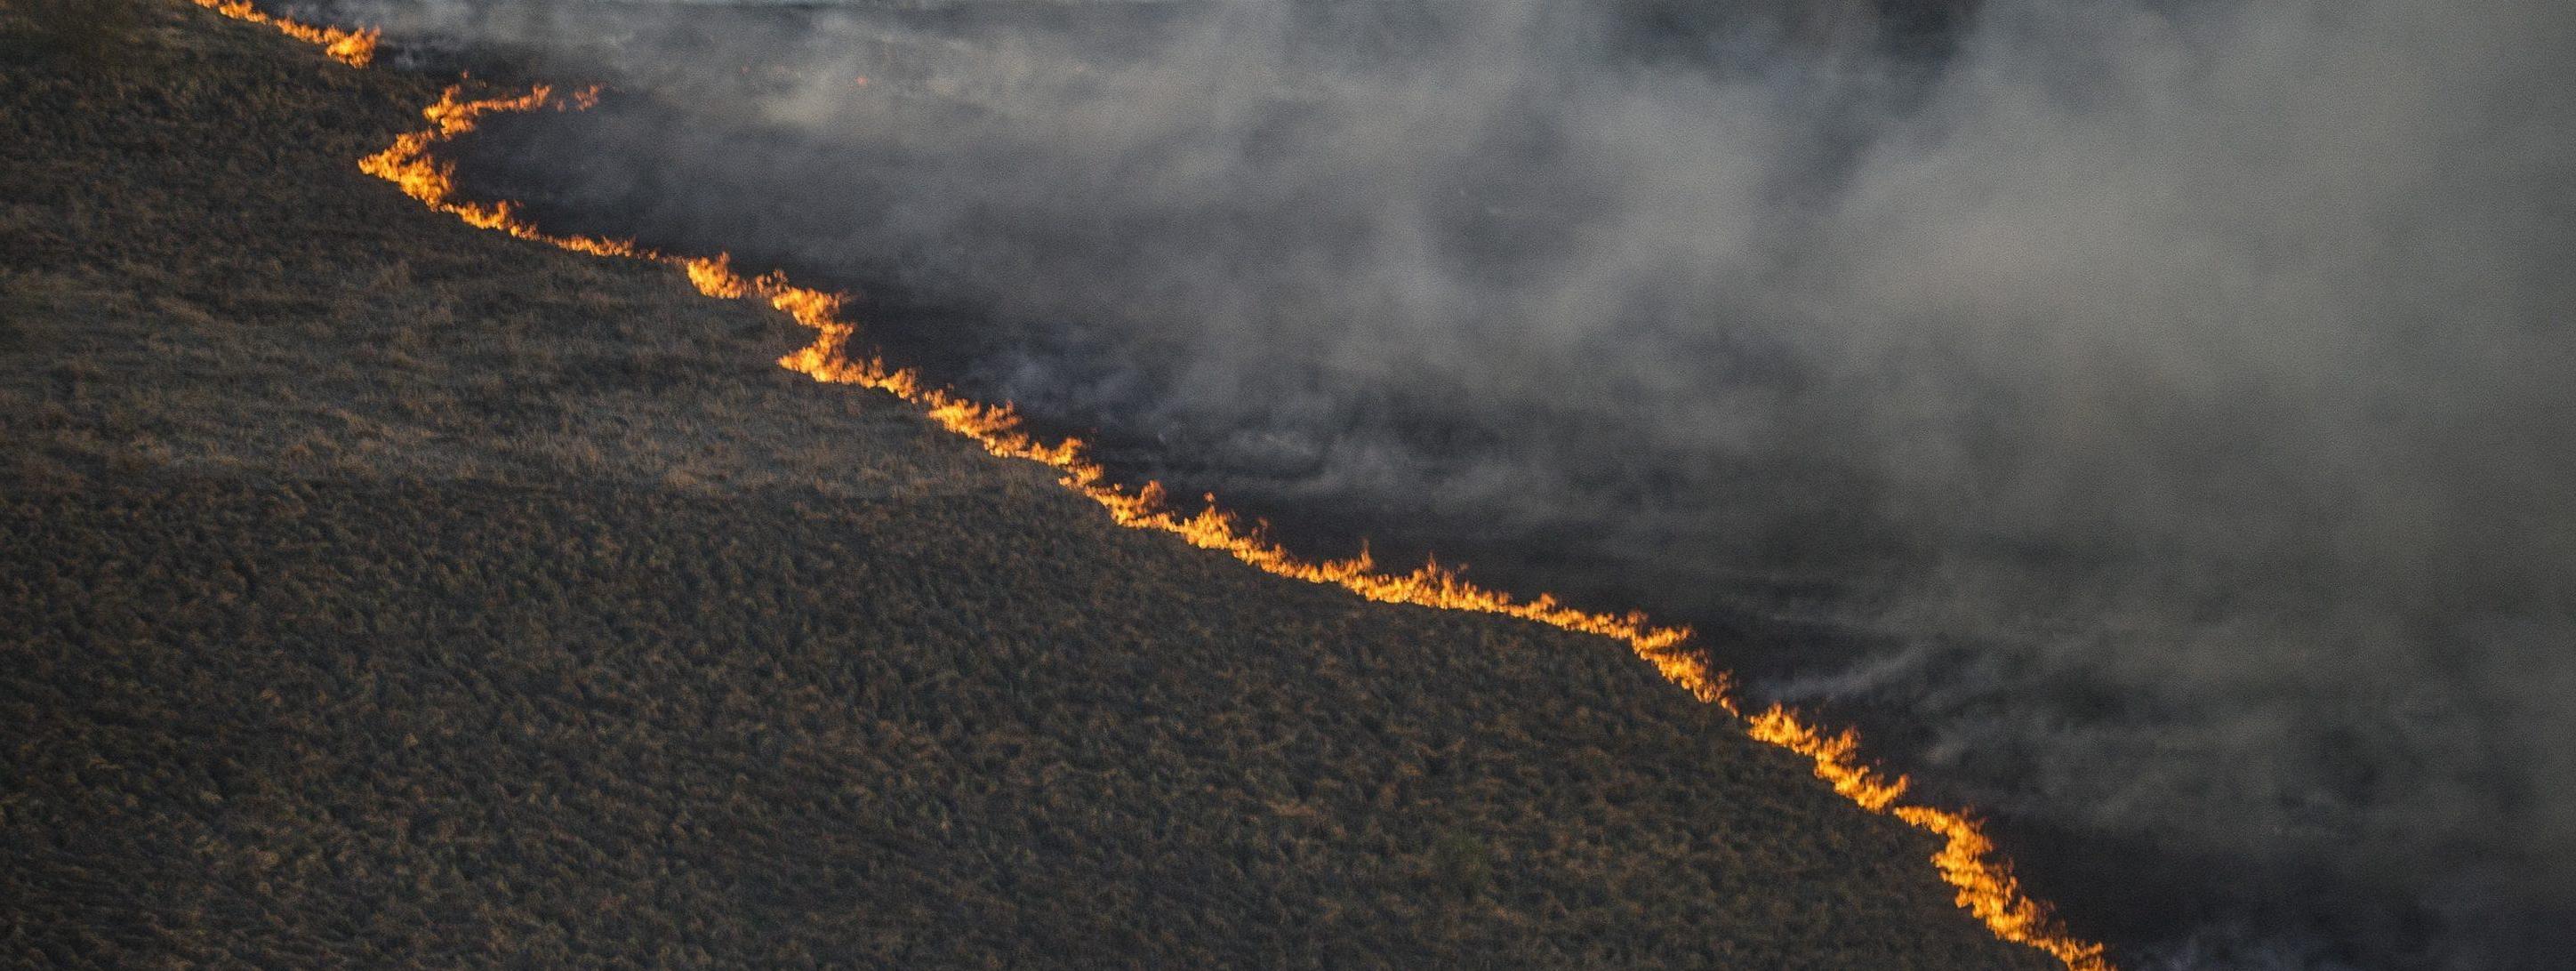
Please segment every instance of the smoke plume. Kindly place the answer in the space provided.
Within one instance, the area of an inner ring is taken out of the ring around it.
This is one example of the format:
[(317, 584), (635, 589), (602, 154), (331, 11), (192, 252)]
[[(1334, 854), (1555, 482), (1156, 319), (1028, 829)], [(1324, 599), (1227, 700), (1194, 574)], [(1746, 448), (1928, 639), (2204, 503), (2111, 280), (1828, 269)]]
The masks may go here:
[(421, 44), (500, 45), (620, 78), (629, 94), (597, 112), (504, 124), (470, 157), (467, 178), (581, 228), (780, 265), (860, 290), (894, 345), (980, 393), (1104, 435), (1129, 469), (1434, 548), (1483, 550), (1518, 575), (1695, 622), (1756, 693), (1866, 713), (1896, 763), (2027, 834), (2035, 879), (2147, 966), (2541, 968), (2576, 942), (2576, 438), (2576, 70), (2576, 15), (2546, 0), (1989, 0), (1985, 4), (1552, 0), (1221, 3), (871, 3), (723, 10), (688, 4), (471, 4), (350, 0), (322, 11)]

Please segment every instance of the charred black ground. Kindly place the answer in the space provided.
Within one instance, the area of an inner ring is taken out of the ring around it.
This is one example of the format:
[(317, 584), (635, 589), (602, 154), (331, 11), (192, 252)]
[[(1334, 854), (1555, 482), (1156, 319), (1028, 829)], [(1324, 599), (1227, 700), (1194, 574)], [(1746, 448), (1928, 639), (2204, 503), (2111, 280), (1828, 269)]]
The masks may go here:
[(601, 261), (465, 229), (355, 171), (354, 160), (415, 125), (432, 78), (343, 68), (280, 37), (178, 4), (150, 5), (117, 65), (64, 60), (8, 11), (0, 86), (0, 442), (0, 712), (14, 727), (0, 803), (0, 945), (16, 964), (987, 964), (1357, 966), (2047, 967), (2039, 953), (1993, 941), (1931, 872), (1929, 838), (1832, 796), (1795, 755), (1756, 745), (1611, 643), (1503, 621), (1367, 604), (1112, 525), (1031, 468), (996, 463), (888, 401), (813, 385), (768, 363), (802, 338), (776, 316), (698, 298), (661, 268)]
[[(962, 77), (1011, 76), (1022, 43), (1057, 40), (1082, 55), (1030, 71), (1116, 70), (1177, 37), (1195, 4), (1058, 8), (968, 2), (926, 15), (857, 5), (666, 17), (623, 45), (713, 51), (704, 64), (557, 68), (626, 80), (598, 112), (501, 121), (459, 149), (469, 187), (532, 203), (545, 225), (736, 258), (858, 294), (868, 342), (984, 399), (1014, 398), (1051, 427), (1095, 439), (1119, 475), (1215, 491), (1315, 555), (1348, 554), (1363, 536), (1390, 563), (1436, 552), (1489, 583), (1692, 624), (1723, 667), (1854, 723), (1935, 791), (1993, 809), (2044, 896), (2067, 903), (2078, 926), (2183, 965), (2547, 967), (2564, 948), (2562, 758), (2551, 739), (2564, 715), (2566, 566), (2549, 475), (2568, 398), (2546, 376), (2570, 351), (2543, 311), (2565, 288), (2512, 282), (2562, 238), (2508, 216), (2556, 205), (2546, 182), (2434, 204), (2448, 190), (2530, 176), (2479, 145), (2524, 144), (2529, 132), (2430, 147), (2383, 137), (2374, 150), (2441, 164), (2369, 198), (2332, 198), (2344, 175), (2255, 159), (2261, 138), (2228, 126), (2171, 186), (2147, 190), (2145, 213), (2088, 209), (2089, 185), (2011, 232), (2004, 248), (2088, 225), (2153, 240), (2164, 203), (2263, 182), (2269, 164), (2292, 211), (2445, 210), (2317, 236), (2296, 222), (2183, 291), (2316, 284), (2324, 296), (2248, 309), (2183, 302), (2176, 319), (2104, 297), (2108, 349), (2081, 333), (2095, 302), (2049, 307), (2024, 344), (2075, 347), (2076, 365), (2016, 386), (2017, 347), (1942, 346), (1941, 309), (1901, 309), (1875, 327), (1930, 329), (1921, 349), (1857, 380), (1797, 334), (1830, 326), (1687, 291), (1664, 306), (1652, 273), (1625, 299), (1480, 332), (1473, 318), (1430, 326), (1334, 293), (1366, 277), (1375, 212), (1298, 167), (1300, 146), (1376, 132), (1329, 85), (1388, 83), (1484, 20), (1472, 4), (1295, 5), (1313, 19), (1282, 30), (1328, 81), (1224, 100), (1244, 117), (1166, 132), (1139, 106), (1141, 136), (1102, 158), (1079, 125), (949, 139), (1011, 111), (1094, 104), (954, 86), (933, 67), (951, 44), (990, 46)], [(1846, 189), (1881, 126), (1922, 106), (1973, 20), (1967, 8), (1829, 4), (1597, 5), (1520, 3), (1610, 35), (1566, 47), (1643, 89), (1748, 71), (1774, 89), (1840, 83), (1837, 56), (1889, 74), (1791, 155), (1819, 162), (1755, 193), (1793, 213)], [(1420, 188), (1346, 194), (1423, 210), (1444, 251), (1496, 279), (1579, 247), (1563, 231), (1628, 203), (1581, 177), (1586, 115), (1549, 109), (1558, 64), (1543, 63), (1527, 111), (1496, 109), (1495, 132), (1387, 149), (1442, 153), (1439, 166), (1356, 166), (1350, 178), (1441, 175)], [(1518, 395), (1498, 384), (1574, 379), (1641, 346), (1699, 367), (1712, 401), (1797, 400), (1753, 447), (1732, 451), (1656, 434), (1712, 416), (1682, 407), (1628, 414), (1611, 394)], [(2002, 11), (2133, 9), (2147, 27), (2086, 56), (2174, 44), (2215, 64), (2238, 26), (2355, 44), (2258, 15), (2299, 3), (2017, 5)], [(1958, 446), (1975, 482), (1947, 496), (1852, 442), (1877, 425), (1845, 418), (1885, 406), (1898, 435)], [(2061, 274), (2038, 252), (1984, 280), (2000, 292), (2113, 286), (2210, 238)], [(1301, 333), (1401, 358), (1413, 340), (1432, 339), (1492, 336), (1504, 352), (1385, 374), (1297, 347)], [(2393, 278), (2385, 299), (2343, 314), (2367, 322), (2265, 367), (2261, 347), (2280, 322)], [(1895, 261), (1956, 271), (1986, 217), (2055, 184), (2040, 177), (1997, 191)], [(2250, 118), (2332, 59), (2295, 48), (2221, 90)], [(818, 62), (874, 77), (792, 120), (746, 118), (816, 79)], [(1557, 373), (1518, 371), (1515, 338), (1596, 322)], [(2034, 95), (2112, 112), (2137, 90), (2041, 71), (2054, 85)], [(2450, 114), (2524, 119), (2511, 73)], [(2366, 103), (2304, 155), (2398, 129)], [(2520, 231), (2528, 242), (2480, 252), (2502, 270), (2410, 275)], [(1912, 381), (1966, 387), (1949, 412), (1910, 416)], [(2065, 168), (2078, 184), (2157, 155), (2140, 147)], [(2016, 520), (2011, 501), (2035, 479), (2065, 515)], [(2305, 268), (2376, 247), (2410, 253), (2355, 273)], [(794, 47), (810, 37), (883, 39), (835, 57)], [(1190, 160), (1213, 156), (1232, 183), (1189, 185)], [(2407, 49), (2387, 42), (2342, 52), (2365, 63)], [(1928, 269), (1923, 304), (1959, 300)], [(1366, 479), (1381, 452), (1405, 462), (1386, 481)], [(1312, 273), (1258, 263), (1265, 257), (1322, 259)], [(863, 31), (821, 29), (847, 15), (880, 18)], [(2079, 660), (2024, 681), (2016, 664)], [(2144, 92), (2189, 101), (2198, 80)], [(1718, 111), (1658, 120), (1720, 126)], [(1202, 249), (1228, 257), (1172, 274)]]

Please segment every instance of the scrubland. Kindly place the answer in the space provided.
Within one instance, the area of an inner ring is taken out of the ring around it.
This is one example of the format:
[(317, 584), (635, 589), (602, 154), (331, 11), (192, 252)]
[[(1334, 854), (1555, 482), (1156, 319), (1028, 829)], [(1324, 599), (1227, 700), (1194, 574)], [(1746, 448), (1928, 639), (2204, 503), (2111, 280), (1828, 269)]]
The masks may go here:
[(28, 966), (676, 965), (1939, 968), (2048, 967), (2042, 955), (1992, 940), (1933, 874), (1930, 837), (1841, 802), (1794, 755), (1755, 744), (1610, 642), (1505, 620), (1367, 603), (1114, 525), (1032, 467), (993, 460), (888, 399), (810, 383), (769, 363), (804, 340), (793, 323), (752, 305), (706, 300), (662, 268), (584, 257), (472, 230), (423, 210), (351, 163), (417, 123), (438, 79), (346, 68), (272, 34), (174, 2), (140, 4), (113, 44), (63, 43), (15, 3), (0, 18), (0, 725), (0, 962)]

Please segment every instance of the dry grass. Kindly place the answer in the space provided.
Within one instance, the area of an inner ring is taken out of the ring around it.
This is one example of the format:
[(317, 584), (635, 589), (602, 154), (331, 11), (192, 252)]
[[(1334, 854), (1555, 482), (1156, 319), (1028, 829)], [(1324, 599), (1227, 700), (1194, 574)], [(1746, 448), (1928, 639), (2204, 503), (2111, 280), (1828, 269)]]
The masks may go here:
[(53, 966), (482, 964), (2044, 967), (1951, 907), (1922, 835), (1839, 801), (1791, 755), (1752, 744), (1611, 644), (1513, 622), (1367, 604), (1113, 526), (1027, 468), (997, 463), (885, 400), (810, 384), (767, 363), (800, 337), (776, 316), (701, 299), (659, 270), (566, 255), (456, 227), (355, 172), (349, 161), (410, 125), (427, 81), (361, 72), (176, 4), (146, 8), (132, 70), (101, 80), (13, 48), (1, 78), (0, 417), (0, 755), (0, 963)]

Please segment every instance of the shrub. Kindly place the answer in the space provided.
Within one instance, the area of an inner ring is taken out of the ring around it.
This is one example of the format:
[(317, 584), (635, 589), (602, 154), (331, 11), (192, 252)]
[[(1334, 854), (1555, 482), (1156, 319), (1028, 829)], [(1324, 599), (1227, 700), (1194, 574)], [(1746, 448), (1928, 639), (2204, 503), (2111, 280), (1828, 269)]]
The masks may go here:
[(97, 68), (120, 66), (130, 60), (141, 22), (134, 0), (0, 0), (0, 4), (24, 17), (30, 48), (40, 57), (79, 66)]

